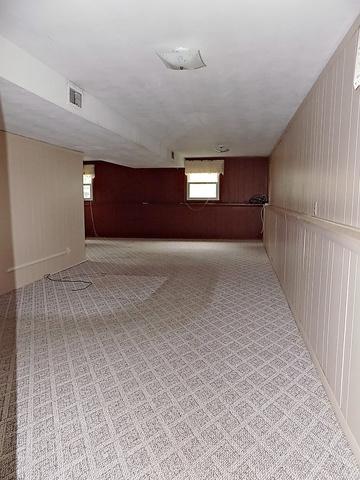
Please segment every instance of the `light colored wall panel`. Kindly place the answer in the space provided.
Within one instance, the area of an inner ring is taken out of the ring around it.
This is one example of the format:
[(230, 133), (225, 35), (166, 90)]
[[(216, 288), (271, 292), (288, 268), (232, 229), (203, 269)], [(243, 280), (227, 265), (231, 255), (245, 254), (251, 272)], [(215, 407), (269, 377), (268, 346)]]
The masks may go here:
[(270, 197), (273, 204), (288, 209), (313, 215), (314, 202), (318, 202), (318, 217), (344, 224), (360, 227), (360, 191), (359, 187), (360, 169), (360, 89), (354, 91), (352, 84), (353, 79), (358, 29), (353, 28), (320, 77), (292, 120), (272, 155), (270, 172), (271, 176), (270, 187)]
[(344, 412), (346, 418), (348, 415), (348, 404), (349, 392), (351, 352), (352, 348), (352, 341), (354, 334), (354, 321), (356, 321), (356, 297), (358, 293), (357, 289), (358, 285), (357, 280), (357, 275), (359, 256), (351, 253), (350, 258), (348, 288), (347, 316), (348, 320), (345, 324), (343, 358), (343, 368), (341, 373), (342, 377), (341, 382), (341, 397), (340, 404), (341, 408)]
[(278, 276), (296, 320), (317, 365), (341, 423), (348, 436), (356, 454), (360, 461), (360, 321), (360, 193), (360, 88), (356, 92), (352, 86), (360, 21), (359, 17), (335, 53), (289, 124), (280, 141), (272, 153), (270, 165), (270, 206), (266, 208), (264, 242), (271, 261)]
[(360, 297), (359, 293), (360, 287), (360, 264), (359, 261), (357, 263), (358, 267), (356, 272), (355, 287), (356, 285), (355, 304), (354, 308), (355, 316), (352, 323), (351, 337), (349, 370), (347, 408), (347, 418), (348, 422), (351, 427), (356, 438), (360, 439), (360, 417), (359, 413), (360, 397), (360, 367), (359, 369), (360, 361), (360, 324), (359, 320), (360, 314)]
[[(351, 236), (345, 226), (313, 220), (308, 216), (270, 206), (266, 208), (264, 241), (269, 256), (280, 281), (296, 320), (308, 346), (324, 376), (326, 386), (332, 397), (355, 452), (360, 460), (360, 416), (359, 412), (360, 398), (360, 329), (358, 320), (360, 316), (360, 233), (353, 228)], [(287, 246), (279, 248), (285, 240)], [(284, 240), (278, 240), (282, 234)], [(285, 276), (283, 268), (286, 264)]]
[(2, 206), (0, 216), (0, 294), (40, 278), (47, 273), (61, 270), (84, 260), (84, 231), (82, 185), (82, 154), (15, 135), (0, 132), (0, 194)]

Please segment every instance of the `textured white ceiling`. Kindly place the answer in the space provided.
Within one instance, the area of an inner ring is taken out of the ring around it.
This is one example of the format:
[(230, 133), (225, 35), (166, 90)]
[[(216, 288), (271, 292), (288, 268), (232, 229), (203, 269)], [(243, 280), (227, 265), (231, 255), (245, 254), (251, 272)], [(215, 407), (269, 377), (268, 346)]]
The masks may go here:
[[(86, 153), (85, 159), (103, 159), (126, 166), (146, 167), (163, 167), (164, 163), (148, 149), (137, 143), (129, 141), (114, 132), (104, 128), (95, 123), (81, 117), (36, 96), (28, 91), (0, 78), (1, 105), (0, 112), (0, 128), (5, 130), (67, 148)], [(177, 166), (174, 162), (173, 167)]]
[[(213, 148), (219, 142), (231, 147), (230, 155), (265, 155), (269, 153), (295, 111), (360, 10), (359, 0), (198, 0), (175, 2), (168, 0), (103, 0), (97, 3), (86, 0), (0, 0), (0, 34), (81, 87), (166, 148), (190, 155), (214, 153)], [(192, 71), (174, 71), (166, 69), (154, 53), (157, 48), (179, 46), (199, 48), (208, 68)], [(120, 161), (121, 155), (116, 143), (105, 153), (105, 146), (99, 139), (99, 157)], [(25, 130), (26, 119), (13, 115), (12, 124)], [(134, 157), (130, 162), (137, 166), (137, 146), (125, 153)], [(90, 155), (86, 148), (80, 141), (78, 147)], [(65, 143), (66, 139), (59, 136), (56, 143)], [(84, 123), (82, 128), (92, 128)]]

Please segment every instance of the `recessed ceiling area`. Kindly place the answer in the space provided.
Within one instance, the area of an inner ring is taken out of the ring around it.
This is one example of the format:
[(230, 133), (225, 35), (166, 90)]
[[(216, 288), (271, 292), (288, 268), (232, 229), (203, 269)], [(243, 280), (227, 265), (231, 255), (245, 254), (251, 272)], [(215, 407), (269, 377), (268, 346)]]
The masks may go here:
[[(1, 77), (0, 93), (3, 106), (3, 123), (7, 130), (83, 151), (87, 158), (101, 159), (132, 166), (178, 166), (184, 156), (268, 155), (294, 113), (359, 12), (359, 0), (272, 0), (244, 0), (182, 1), (180, 5), (166, 0), (103, 0), (99, 3), (80, 0), (0, 0), (0, 34), (3, 38)], [(165, 68), (155, 52), (178, 47), (200, 49), (206, 68), (181, 72)], [(85, 91), (83, 113), (69, 109), (55, 90), (45, 94), (42, 89), (55, 88), (55, 75), (60, 86), (70, 80)], [(15, 70), (26, 67), (27, 74), (19, 84)], [(10, 43), (23, 52), (26, 62), (12, 53)], [(215, 149), (221, 143), (230, 149), (228, 153), (216, 153)], [(19, 88), (24, 99), (24, 111), (19, 106)], [(36, 76), (36, 70), (46, 68), (47, 73)], [(175, 151), (175, 160), (171, 159), (170, 151)], [(49, 133), (49, 115), (52, 121)]]

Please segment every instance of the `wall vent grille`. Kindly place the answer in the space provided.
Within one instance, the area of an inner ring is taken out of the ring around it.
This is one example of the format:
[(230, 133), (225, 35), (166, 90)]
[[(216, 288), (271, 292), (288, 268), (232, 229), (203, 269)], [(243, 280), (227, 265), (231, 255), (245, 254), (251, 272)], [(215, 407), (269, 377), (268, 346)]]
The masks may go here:
[(82, 91), (79, 89), (75, 87), (70, 85), (69, 88), (69, 102), (79, 108), (82, 108)]

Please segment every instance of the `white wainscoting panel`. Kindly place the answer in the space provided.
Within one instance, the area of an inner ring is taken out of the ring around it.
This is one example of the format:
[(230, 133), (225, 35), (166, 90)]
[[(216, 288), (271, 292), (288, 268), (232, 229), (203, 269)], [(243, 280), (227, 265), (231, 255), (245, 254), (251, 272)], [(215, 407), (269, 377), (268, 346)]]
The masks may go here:
[(315, 219), (279, 208), (267, 206), (265, 216), (265, 234), (264, 241), (270, 259), (282, 286), (299, 327), (317, 364), (323, 373), (328, 391), (340, 416), (340, 420), (348, 434), (354, 450), (359, 459), (360, 429), (360, 248), (359, 233), (331, 223)]

